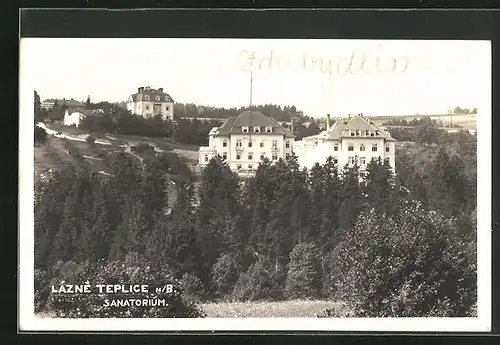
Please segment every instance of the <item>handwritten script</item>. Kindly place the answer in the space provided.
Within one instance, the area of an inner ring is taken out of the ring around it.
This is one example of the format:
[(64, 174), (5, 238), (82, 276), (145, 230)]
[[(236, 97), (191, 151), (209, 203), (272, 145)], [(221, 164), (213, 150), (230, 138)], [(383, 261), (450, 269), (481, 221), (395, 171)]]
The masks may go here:
[(334, 85), (335, 76), (344, 76), (377, 73), (386, 74), (402, 74), (406, 73), (410, 66), (409, 58), (405, 56), (390, 56), (381, 52), (381, 47), (371, 52), (363, 51), (354, 51), (349, 53), (344, 56), (335, 58), (318, 56), (312, 53), (304, 52), (297, 58), (293, 59), (290, 55), (282, 54), (272, 50), (262, 54), (255, 51), (241, 51), (239, 55), (242, 60), (241, 66), (241, 70), (245, 72), (256, 71), (263, 71), (267, 70), (282, 71), (292, 68), (294, 66), (306, 72), (313, 72), (320, 73), (322, 77), (321, 85), (323, 89), (331, 89)]

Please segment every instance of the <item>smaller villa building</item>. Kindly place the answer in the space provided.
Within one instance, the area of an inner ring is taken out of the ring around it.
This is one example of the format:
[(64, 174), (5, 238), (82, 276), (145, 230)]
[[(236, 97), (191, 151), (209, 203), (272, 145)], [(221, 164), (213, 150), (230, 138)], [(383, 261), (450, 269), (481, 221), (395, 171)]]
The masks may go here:
[(394, 172), (395, 169), (395, 139), (387, 132), (381, 128), (372, 121), (359, 114), (345, 119), (339, 119), (330, 127), (330, 118), (328, 115), (326, 130), (317, 135), (306, 137), (301, 140), (294, 143), (294, 153), (297, 155), (299, 164), (303, 167), (310, 169), (317, 163), (324, 164), (329, 156), (332, 156), (340, 168), (347, 164), (352, 165), (356, 162), (360, 168), (360, 175), (364, 177), (366, 166), (370, 161), (380, 159), (388, 161)]
[(230, 117), (219, 127), (214, 127), (209, 134), (209, 146), (199, 148), (199, 166), (202, 168), (208, 164), (212, 157), (219, 155), (227, 162), (232, 170), (237, 172), (241, 175), (253, 175), (258, 166), (259, 162), (266, 158), (272, 161), (283, 159), (292, 154), (294, 137), (292, 133), (272, 118), (268, 117), (257, 111), (245, 111), (238, 116)]
[(139, 87), (138, 92), (129, 96), (127, 103), (127, 110), (134, 114), (142, 116), (146, 118), (161, 115), (163, 119), (173, 121), (174, 119), (174, 101), (171, 96), (163, 91), (163, 88), (153, 89), (148, 86), (146, 87)]

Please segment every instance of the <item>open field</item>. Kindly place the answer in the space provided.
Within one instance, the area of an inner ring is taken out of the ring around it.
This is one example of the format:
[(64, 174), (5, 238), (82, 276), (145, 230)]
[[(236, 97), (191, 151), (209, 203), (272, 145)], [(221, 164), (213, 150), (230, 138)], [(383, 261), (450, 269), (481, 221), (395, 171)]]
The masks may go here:
[(74, 162), (75, 158), (71, 156), (68, 150), (69, 149), (79, 152), (84, 156), (84, 165), (95, 171), (105, 171), (106, 167), (102, 160), (95, 156), (102, 152), (106, 153), (115, 151), (112, 147), (103, 145), (95, 144), (94, 148), (92, 148), (85, 142), (72, 141), (54, 137), (49, 135), (46, 142), (34, 147), (34, 168), (35, 172), (40, 172), (49, 169), (60, 169), (68, 163)]
[[(452, 124), (460, 125), (465, 129), (472, 130), (476, 129), (477, 120), (477, 116), (475, 113), (470, 115), (452, 115), (451, 118)], [(404, 120), (410, 121), (413, 119), (418, 119), (423, 116), (375, 116), (369, 118), (373, 121), (378, 125), (382, 125), (384, 123), (390, 120)], [(446, 114), (441, 115), (433, 115), (429, 117), (432, 119), (438, 121), (442, 121), (443, 125), (445, 126), (450, 124), (450, 115)]]
[(337, 308), (339, 316), (348, 316), (341, 308), (341, 304), (337, 302), (327, 301), (317, 301), (296, 300), (292, 301), (266, 302), (257, 301), (255, 302), (228, 302), (208, 303), (200, 305), (206, 313), (208, 317), (256, 317), (265, 318), (270, 317), (274, 318), (285, 317), (316, 317), (318, 313), (322, 313), (325, 309)]

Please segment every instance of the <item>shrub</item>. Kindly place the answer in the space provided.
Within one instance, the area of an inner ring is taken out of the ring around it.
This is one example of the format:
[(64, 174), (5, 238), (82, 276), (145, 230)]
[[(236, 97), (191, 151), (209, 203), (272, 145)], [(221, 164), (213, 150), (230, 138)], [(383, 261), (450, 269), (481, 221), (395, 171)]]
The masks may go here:
[(97, 138), (95, 134), (92, 133), (87, 136), (86, 141), (91, 147), (93, 147), (95, 143)]
[(205, 287), (199, 277), (189, 273), (185, 273), (182, 277), (180, 283), (186, 297), (194, 301), (203, 301), (207, 298), (207, 293)]
[(290, 255), (290, 259), (289, 268), (285, 284), (285, 293), (286, 297), (298, 299), (302, 298), (306, 299), (318, 297), (321, 287), (321, 268), (319, 256), (319, 252), (314, 243), (300, 243), (295, 246)]
[(348, 302), (358, 316), (376, 317), (393, 316), (407, 317), (440, 316), (454, 317), (459, 316), (469, 316), (476, 301), (476, 272), (475, 247), (462, 239), (453, 219), (448, 219), (433, 211), (427, 211), (417, 202), (406, 202), (401, 206), (400, 215), (389, 218), (371, 211), (361, 215), (352, 231), (345, 233), (343, 239), (334, 250), (336, 261), (332, 274), (337, 285), (336, 299)]
[(34, 143), (36, 144), (45, 142), (47, 138), (47, 132), (43, 128), (36, 126), (35, 125), (34, 132)]
[(228, 295), (231, 291), (238, 279), (239, 275), (239, 267), (234, 256), (230, 254), (224, 254), (217, 260), (212, 269), (212, 281), (213, 287), (218, 297), (223, 297)]
[(240, 275), (234, 287), (232, 296), (235, 300), (244, 301), (251, 301), (263, 299), (270, 300), (279, 299), (281, 296), (281, 292), (278, 285), (276, 275), (273, 269), (266, 259), (259, 259), (254, 265), (250, 266), (248, 270)]
[[(78, 294), (51, 294), (47, 306), (49, 310), (55, 312), (56, 317), (77, 318), (142, 317), (161, 317), (165, 318), (174, 317), (186, 318), (199, 317), (204, 317), (203, 313), (194, 303), (183, 298), (181, 285), (174, 277), (169, 269), (147, 261), (136, 255), (130, 255), (123, 261), (113, 261), (109, 262), (101, 261), (96, 264), (87, 264), (77, 265), (78, 274), (74, 276), (74, 280), (66, 280), (65, 284), (84, 284), (88, 281), (95, 289), (95, 284), (148, 284), (150, 291), (146, 294), (130, 294), (118, 296), (122, 299), (154, 299), (165, 300), (166, 305), (150, 306), (108, 306), (104, 303), (106, 299), (111, 301), (119, 295)], [(174, 287), (174, 292), (169, 294), (157, 295), (152, 286), (164, 285), (171, 283)], [(59, 279), (58, 284), (62, 283)]]

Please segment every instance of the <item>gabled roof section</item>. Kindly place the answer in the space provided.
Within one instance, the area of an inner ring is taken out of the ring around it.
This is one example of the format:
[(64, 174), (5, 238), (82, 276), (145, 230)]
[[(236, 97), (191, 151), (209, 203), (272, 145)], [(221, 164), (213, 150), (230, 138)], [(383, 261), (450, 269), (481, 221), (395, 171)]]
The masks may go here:
[(144, 88), (139, 92), (131, 95), (133, 103), (134, 102), (144, 101), (161, 102), (174, 102), (173, 98), (168, 94), (162, 91), (163, 90), (159, 90), (148, 88)]
[[(261, 127), (260, 135), (275, 134), (281, 134), (288, 138), (294, 138), (293, 134), (278, 123), (275, 119), (268, 117), (257, 111), (244, 111), (238, 116), (234, 116), (227, 119), (219, 128), (218, 135), (224, 136), (228, 136), (231, 134), (244, 134), (242, 127), (248, 127), (251, 129), (254, 127)], [(272, 133), (265, 133), (265, 127), (272, 127)]]
[(90, 116), (93, 112), (91, 109), (79, 108), (68, 108), (67, 110), (70, 115), (74, 113), (79, 113), (86, 116)]
[[(395, 139), (386, 131), (367, 118), (357, 115), (355, 115), (349, 119), (339, 119), (328, 129), (315, 136), (306, 138), (310, 140), (316, 139), (339, 140), (344, 137), (351, 137), (349, 131), (353, 131), (359, 130), (361, 132), (355, 137), (360, 138), (383, 138), (388, 141), (395, 141)], [(370, 135), (366, 137), (366, 130), (370, 131)], [(343, 131), (348, 131), (347, 134)], [(372, 132), (374, 135), (370, 136)]]

